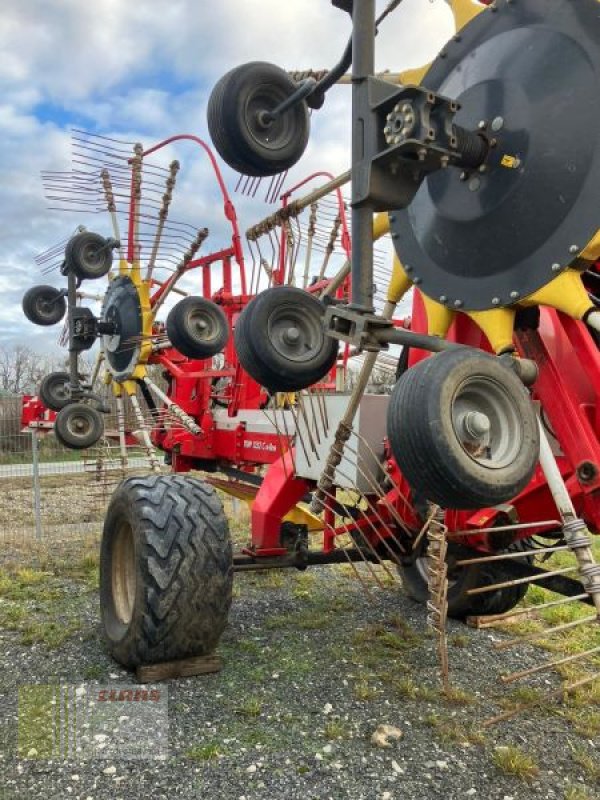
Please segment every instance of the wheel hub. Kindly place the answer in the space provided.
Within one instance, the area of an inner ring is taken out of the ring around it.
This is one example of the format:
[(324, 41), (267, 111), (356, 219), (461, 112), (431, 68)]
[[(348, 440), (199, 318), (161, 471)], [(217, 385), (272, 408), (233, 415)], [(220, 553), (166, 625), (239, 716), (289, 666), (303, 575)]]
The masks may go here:
[(123, 381), (131, 377), (139, 362), (142, 345), (143, 321), (141, 304), (138, 289), (128, 276), (119, 276), (111, 282), (106, 293), (102, 310), (102, 320), (111, 326), (112, 333), (102, 335), (102, 344), (108, 369), (116, 380)]
[(476, 411), (471, 411), (466, 413), (462, 420), (462, 423), (465, 433), (473, 439), (479, 439), (484, 437), (490, 433), (491, 425), (489, 418), (483, 413)]

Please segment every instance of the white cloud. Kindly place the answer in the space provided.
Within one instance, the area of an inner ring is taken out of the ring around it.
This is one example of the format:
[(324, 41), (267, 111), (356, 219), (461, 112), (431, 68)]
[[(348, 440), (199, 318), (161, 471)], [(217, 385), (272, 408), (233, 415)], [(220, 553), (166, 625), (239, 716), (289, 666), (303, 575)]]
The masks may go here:
[[(24, 336), (52, 348), (58, 330), (50, 334), (23, 321), (19, 301), (24, 290), (37, 281), (61, 283), (60, 275), (42, 279), (32, 260), (35, 254), (67, 235), (79, 220), (108, 232), (107, 220), (48, 211), (39, 176), (41, 170), (70, 168), (70, 126), (82, 126), (123, 139), (149, 143), (182, 131), (206, 137), (205, 110), (210, 88), (224, 71), (246, 60), (269, 60), (286, 68), (329, 67), (337, 60), (350, 32), (349, 18), (325, 0), (222, 0), (208, 3), (189, 0), (146, 0), (142, 5), (125, 0), (3, 0), (0, 21), (0, 205), (3, 214), (0, 229), (0, 338), (17, 340)], [(452, 32), (450, 16), (444, 0), (404, 0), (397, 12), (385, 22), (377, 42), (377, 68), (395, 70), (429, 61)], [(313, 116), (313, 134), (305, 158), (289, 177), (297, 180), (316, 168), (340, 172), (349, 166), (350, 87), (336, 87), (323, 110)], [(204, 157), (196, 156), (190, 145), (179, 145), (169, 150), (182, 158), (180, 214), (212, 229), (206, 249), (214, 249), (227, 240), (227, 228), (223, 223), (222, 204)], [(243, 230), (271, 209), (257, 200), (234, 196)], [(225, 166), (225, 179), (231, 188), (238, 177)]]

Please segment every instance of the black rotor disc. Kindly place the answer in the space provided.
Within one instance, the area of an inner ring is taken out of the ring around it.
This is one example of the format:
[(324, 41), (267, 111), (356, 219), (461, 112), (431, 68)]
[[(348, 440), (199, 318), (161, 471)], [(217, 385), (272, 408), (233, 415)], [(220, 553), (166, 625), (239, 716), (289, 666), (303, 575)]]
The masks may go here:
[(102, 321), (114, 325), (114, 333), (103, 335), (102, 340), (103, 349), (106, 361), (113, 376), (119, 380), (124, 380), (130, 377), (139, 360), (143, 327), (142, 311), (137, 289), (129, 277), (125, 276), (119, 276), (110, 283), (104, 301), (102, 312)]
[(466, 174), (454, 168), (439, 171), (425, 179), (409, 208), (390, 214), (396, 249), (411, 278), (427, 295), (454, 309), (483, 310), (512, 304), (540, 289), (571, 263), (600, 227), (600, 103), (600, 5), (594, 0), (497, 0), (496, 9), (487, 8), (451, 40), (424, 77), (423, 86), (460, 102), (455, 124), (481, 131), (492, 143), (484, 170)]

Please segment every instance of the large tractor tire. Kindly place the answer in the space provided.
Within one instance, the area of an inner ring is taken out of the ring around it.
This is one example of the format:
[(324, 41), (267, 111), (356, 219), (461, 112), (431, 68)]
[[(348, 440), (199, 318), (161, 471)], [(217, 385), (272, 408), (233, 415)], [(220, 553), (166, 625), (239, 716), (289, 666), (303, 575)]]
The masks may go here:
[(498, 505), (515, 497), (530, 481), (539, 459), (539, 434), (536, 416), (529, 394), (514, 372), (495, 357), (468, 347), (443, 352), (422, 361), (402, 374), (392, 392), (388, 409), (388, 432), (391, 448), (398, 466), (410, 484), (420, 495), (444, 508), (471, 509)]
[[(456, 566), (455, 562), (462, 558), (476, 557), (478, 553), (450, 545), (448, 549), (448, 615), (453, 618), (462, 619), (468, 616), (480, 616), (506, 613), (516, 606), (524, 597), (528, 589), (528, 584), (519, 584), (474, 595), (467, 594), (469, 590), (510, 580), (511, 576), (504, 568), (505, 561), (492, 562), (462, 566)], [(404, 590), (414, 600), (425, 605), (429, 598), (427, 545), (425, 541), (418, 556), (408, 563), (401, 564), (399, 568)], [(526, 542), (518, 542), (508, 547), (509, 551), (528, 550)], [(532, 563), (532, 556), (521, 559), (526, 563)]]
[(208, 654), (214, 650), (226, 625), (232, 597), (233, 571), (232, 551), (227, 520), (221, 503), (214, 489), (202, 481), (178, 475), (127, 478), (117, 489), (110, 502), (103, 531), (100, 566), (100, 596), (103, 630), (111, 655), (126, 668)]

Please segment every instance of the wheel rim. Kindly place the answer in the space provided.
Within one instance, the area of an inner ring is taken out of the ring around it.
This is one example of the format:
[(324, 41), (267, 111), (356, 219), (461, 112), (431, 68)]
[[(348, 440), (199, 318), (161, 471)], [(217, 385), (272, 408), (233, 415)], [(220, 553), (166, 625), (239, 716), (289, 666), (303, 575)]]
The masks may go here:
[(221, 331), (220, 321), (211, 310), (200, 308), (194, 308), (189, 311), (186, 317), (186, 326), (192, 337), (197, 341), (201, 343), (207, 343), (217, 339)]
[(269, 316), (267, 328), (267, 333), (269, 341), (278, 354), (291, 361), (299, 363), (308, 362), (318, 355), (323, 346), (324, 336), (321, 316), (318, 310), (301, 304), (295, 305), (284, 303), (274, 309)]
[(509, 393), (504, 386), (493, 378), (479, 376), (466, 379), (459, 387), (452, 400), (451, 415), (453, 431), (464, 452), (479, 465), (492, 469), (501, 469), (513, 463), (523, 445), (523, 435), (520, 417)]
[(35, 305), (36, 310), (39, 316), (43, 318), (49, 318), (53, 316), (54, 310), (54, 302), (48, 297), (41, 296), (37, 298)]
[(114, 544), (114, 553), (112, 561), (112, 593), (115, 612), (119, 620), (124, 624), (129, 624), (132, 618), (135, 599), (136, 585), (135, 558), (135, 552), (132, 529), (128, 523), (122, 522), (117, 531)]
[(257, 87), (247, 100), (244, 111), (248, 131), (252, 139), (263, 148), (274, 151), (278, 150), (287, 145), (294, 133), (295, 129), (296, 115), (284, 112), (275, 119), (268, 122), (264, 121), (264, 111), (268, 112), (274, 109), (288, 97), (279, 87), (267, 84)]
[(103, 271), (105, 267), (104, 256), (104, 251), (96, 244), (91, 242), (86, 244), (81, 248), (80, 259), (81, 267), (88, 272), (94, 273)]
[(73, 437), (83, 439), (90, 435), (94, 426), (94, 422), (90, 415), (79, 411), (69, 415), (66, 422), (66, 427)]
[(56, 403), (64, 403), (71, 398), (67, 386), (67, 382), (62, 378), (57, 377), (50, 381), (48, 385), (48, 392)]

